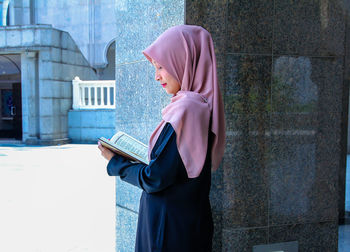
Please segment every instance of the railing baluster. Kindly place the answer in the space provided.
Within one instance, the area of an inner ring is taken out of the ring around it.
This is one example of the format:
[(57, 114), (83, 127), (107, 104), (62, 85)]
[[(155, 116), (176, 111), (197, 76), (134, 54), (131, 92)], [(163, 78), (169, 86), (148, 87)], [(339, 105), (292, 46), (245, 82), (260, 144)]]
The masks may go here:
[(97, 86), (92, 87), (94, 88), (94, 106), (97, 107), (98, 107), (97, 100)]
[(82, 89), (82, 106), (86, 107), (84, 106), (86, 106), (85, 97), (85, 87), (84, 86), (80, 89)]
[(110, 104), (110, 89), (108, 85), (107, 88), (107, 104), (106, 104), (109, 108)]
[[(116, 91), (115, 88), (115, 84), (113, 80), (109, 81), (83, 81), (78, 78), (80, 77), (76, 77), (72, 82), (73, 88), (73, 109), (74, 109), (111, 108), (111, 109), (115, 108), (115, 99), (114, 101)], [(92, 91), (94, 95), (92, 97)], [(104, 93), (106, 89), (106, 94)], [(111, 102), (111, 97), (113, 99)]]
[(104, 102), (104, 86), (103, 86), (99, 89), (101, 89), (101, 94), (100, 92), (101, 96), (101, 104), (99, 104), (103, 107), (105, 105)]
[(91, 106), (91, 86), (88, 86), (88, 104), (87, 104), (90, 108)]
[(83, 97), (82, 87), (80, 85), (79, 87), (79, 93), (78, 97), (79, 95), (78, 108), (79, 108), (83, 105), (83, 101), (82, 97)]

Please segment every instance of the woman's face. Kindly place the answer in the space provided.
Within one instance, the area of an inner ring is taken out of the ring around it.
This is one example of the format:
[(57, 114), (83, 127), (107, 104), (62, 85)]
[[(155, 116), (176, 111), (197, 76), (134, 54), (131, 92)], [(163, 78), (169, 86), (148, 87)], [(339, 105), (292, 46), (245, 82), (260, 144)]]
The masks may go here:
[(155, 61), (152, 58), (152, 64), (154, 65), (155, 69), (155, 80), (160, 82), (160, 83), (167, 93), (175, 95), (181, 88), (181, 87), (177, 80), (172, 76), (161, 66)]

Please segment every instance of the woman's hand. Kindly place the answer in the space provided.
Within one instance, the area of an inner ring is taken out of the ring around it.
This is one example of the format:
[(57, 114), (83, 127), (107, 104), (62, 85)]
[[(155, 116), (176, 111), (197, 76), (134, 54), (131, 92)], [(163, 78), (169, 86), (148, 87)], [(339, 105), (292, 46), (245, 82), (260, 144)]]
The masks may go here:
[(98, 143), (98, 148), (100, 149), (101, 153), (101, 154), (106, 160), (110, 161), (115, 154), (115, 153), (111, 151), (107, 148), (103, 147), (101, 143), (99, 141)]

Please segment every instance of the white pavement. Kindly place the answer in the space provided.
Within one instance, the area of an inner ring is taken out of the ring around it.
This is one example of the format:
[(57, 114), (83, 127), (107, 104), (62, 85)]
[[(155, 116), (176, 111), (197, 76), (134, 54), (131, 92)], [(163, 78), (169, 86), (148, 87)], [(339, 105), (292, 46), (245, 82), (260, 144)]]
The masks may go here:
[(78, 252), (82, 251), (97, 252), (115, 252), (115, 177), (109, 177), (106, 172), (106, 162), (99, 153), (96, 145), (73, 145), (42, 147), (10, 147), (0, 146), (0, 252)]

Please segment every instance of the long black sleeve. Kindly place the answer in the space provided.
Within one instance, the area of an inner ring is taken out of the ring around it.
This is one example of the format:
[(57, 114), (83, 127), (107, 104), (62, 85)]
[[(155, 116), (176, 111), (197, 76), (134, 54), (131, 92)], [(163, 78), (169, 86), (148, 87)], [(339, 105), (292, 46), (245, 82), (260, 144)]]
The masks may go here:
[(139, 187), (148, 193), (158, 192), (168, 187), (173, 184), (179, 176), (183, 176), (186, 172), (180, 156), (177, 149), (176, 140), (176, 134), (170, 123), (167, 123), (164, 127), (152, 151), (150, 165), (146, 165), (138, 163), (133, 163), (119, 155), (115, 155), (109, 162), (107, 166), (107, 171), (110, 176), (119, 176), (122, 180)]

